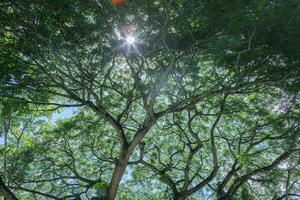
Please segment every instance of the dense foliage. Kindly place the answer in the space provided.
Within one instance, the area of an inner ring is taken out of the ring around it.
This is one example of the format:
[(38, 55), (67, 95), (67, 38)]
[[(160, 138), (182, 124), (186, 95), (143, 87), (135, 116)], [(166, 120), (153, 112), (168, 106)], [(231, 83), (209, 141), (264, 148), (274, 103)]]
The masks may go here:
[[(0, 5), (0, 138), (0, 194), (9, 200), (22, 199), (103, 199), (107, 200), (120, 199), (172, 199), (176, 200), (191, 199), (216, 199), (220, 200), (241, 199), (247, 200), (254, 199), (299, 199), (300, 195), (300, 42), (300, 2), (296, 0), (152, 0), (129, 0), (120, 5), (113, 5), (107, 0), (1, 0)], [(73, 115), (65, 116), (71, 110), (75, 111)]]

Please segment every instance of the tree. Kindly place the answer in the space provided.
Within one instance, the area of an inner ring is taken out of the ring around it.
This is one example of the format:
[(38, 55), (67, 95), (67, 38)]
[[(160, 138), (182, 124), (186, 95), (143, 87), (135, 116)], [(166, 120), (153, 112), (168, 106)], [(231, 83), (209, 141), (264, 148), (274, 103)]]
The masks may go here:
[[(299, 74), (300, 30), (298, 13), (300, 8), (299, 1), (249, 1), (236, 0), (229, 3), (224, 1), (175, 0), (167, 1), (129, 1), (120, 6), (113, 6), (107, 1), (5, 1), (0, 2), (0, 60), (1, 100), (5, 108), (11, 108), (15, 111), (21, 110), (17, 105), (21, 105), (25, 116), (33, 119), (28, 122), (31, 128), (24, 128), (23, 118), (18, 116), (13, 130), (8, 130), (7, 135), (9, 146), (5, 146), (6, 155), (4, 160), (12, 166), (16, 163), (15, 156), (19, 156), (19, 163), (12, 168), (16, 170), (8, 185), (20, 198), (37, 199), (39, 195), (49, 199), (133, 199), (187, 199), (211, 197), (216, 199), (253, 198), (263, 195), (268, 199), (280, 199), (299, 196)], [(70, 107), (76, 107), (76, 113), (73, 117), (53, 123), (45, 122), (43, 115)], [(13, 131), (24, 130), (24, 135), (18, 140)], [(5, 104), (9, 98), (14, 104)]]
[(4, 183), (1, 177), (0, 178), (0, 193), (3, 197), (7, 199), (16, 200), (17, 198), (15, 196)]

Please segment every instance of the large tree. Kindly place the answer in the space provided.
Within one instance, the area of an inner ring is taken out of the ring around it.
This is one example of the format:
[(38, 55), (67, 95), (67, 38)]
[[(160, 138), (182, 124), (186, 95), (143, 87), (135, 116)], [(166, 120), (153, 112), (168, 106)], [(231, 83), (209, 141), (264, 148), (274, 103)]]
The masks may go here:
[[(129, 0), (122, 5), (112, 6), (109, 1), (93, 0), (41, 0), (37, 1), (3, 0), (0, 4), (0, 95), (2, 107), (1, 123), (4, 142), (1, 146), (1, 156), (4, 164), (1, 168), (1, 191), (7, 199), (107, 199), (219, 199), (292, 199), (300, 196), (299, 116), (300, 56), (300, 3), (296, 0), (259, 0), (249, 1), (239, 0), (225, 1), (179, 0), (141, 1)], [(59, 110), (63, 112), (71, 107), (76, 111), (73, 117), (55, 121), (46, 120), (50, 114)]]

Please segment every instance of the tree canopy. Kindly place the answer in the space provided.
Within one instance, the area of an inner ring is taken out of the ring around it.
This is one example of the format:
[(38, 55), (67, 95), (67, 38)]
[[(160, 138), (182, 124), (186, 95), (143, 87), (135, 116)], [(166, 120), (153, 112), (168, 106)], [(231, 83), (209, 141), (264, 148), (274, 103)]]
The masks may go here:
[[(0, 8), (0, 194), (8, 200), (24, 199), (33, 200), (37, 199), (74, 200), (86, 199), (103, 200), (123, 199), (150, 200), (170, 199), (177, 200), (209, 199), (224, 200), (240, 199), (247, 200), (260, 200), (299, 199), (300, 195), (300, 31), (300, 2), (296, 0), (152, 0), (128, 0), (113, 6), (109, 0), (1, 0)], [(73, 115), (67, 117), (65, 112), (73, 110)]]

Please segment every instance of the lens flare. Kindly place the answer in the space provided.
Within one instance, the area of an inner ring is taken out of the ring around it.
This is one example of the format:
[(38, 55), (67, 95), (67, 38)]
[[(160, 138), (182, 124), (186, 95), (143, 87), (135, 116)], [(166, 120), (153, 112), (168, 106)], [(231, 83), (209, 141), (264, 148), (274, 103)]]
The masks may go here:
[(130, 45), (133, 45), (134, 44), (136, 40), (134, 36), (130, 35), (129, 34), (126, 38), (126, 43)]
[(113, 0), (110, 2), (114, 5), (120, 5), (126, 2), (126, 0)]

